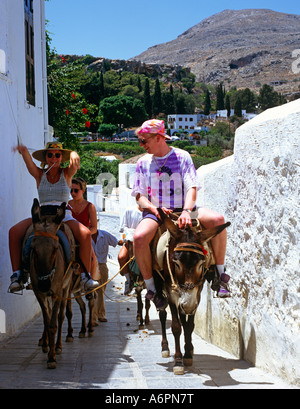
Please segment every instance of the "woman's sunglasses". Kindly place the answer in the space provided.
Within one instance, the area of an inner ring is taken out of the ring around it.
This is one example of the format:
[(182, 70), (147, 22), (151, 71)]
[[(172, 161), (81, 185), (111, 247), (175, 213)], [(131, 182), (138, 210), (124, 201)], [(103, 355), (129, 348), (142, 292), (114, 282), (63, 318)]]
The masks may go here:
[(49, 159), (53, 157), (54, 156), (56, 156), (54, 157), (58, 159), (61, 158), (62, 154), (60, 153), (56, 153), (54, 154), (50, 152), (49, 153), (48, 151), (47, 156)]
[(80, 189), (75, 188), (71, 188), (71, 194), (73, 192), (77, 194), (78, 193)]

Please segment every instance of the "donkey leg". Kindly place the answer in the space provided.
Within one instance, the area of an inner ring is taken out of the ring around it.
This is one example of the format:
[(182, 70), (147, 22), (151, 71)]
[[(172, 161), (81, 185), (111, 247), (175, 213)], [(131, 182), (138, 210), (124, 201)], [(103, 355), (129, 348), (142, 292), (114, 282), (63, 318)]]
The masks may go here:
[(136, 318), (139, 322), (139, 329), (143, 329), (144, 328), (143, 311), (143, 304), (142, 300), (141, 291), (137, 290), (136, 289), (137, 301), (137, 316)]
[(146, 299), (145, 302), (146, 315), (145, 316), (145, 323), (146, 325), (150, 323), (149, 311), (150, 307), (150, 300)]
[[(62, 348), (63, 350), (62, 343), (62, 328), (65, 316), (66, 302), (67, 301), (64, 301), (62, 302), (61, 303), (58, 318), (58, 328), (56, 344), (56, 354), (58, 355), (62, 353)], [(64, 297), (66, 296), (64, 293)]]
[(161, 310), (163, 311), (159, 311), (159, 316), (161, 324), (162, 334), (162, 340), (161, 344), (162, 350), (162, 356), (163, 358), (167, 358), (170, 356), (170, 352), (166, 334), (166, 320), (167, 314), (166, 310)]
[(81, 297), (77, 298), (76, 299), (76, 300), (79, 305), (81, 313), (82, 318), (82, 322), (81, 329), (79, 334), (79, 338), (84, 338), (86, 333), (86, 307), (85, 303), (82, 299)]
[(184, 365), (187, 366), (192, 366), (193, 362), (193, 354), (194, 350), (192, 342), (192, 335), (194, 328), (194, 320), (195, 316), (191, 315), (187, 317), (186, 315), (180, 314), (181, 322), (183, 326), (184, 331), (185, 345), (185, 353), (183, 359)]
[(89, 311), (89, 316), (88, 329), (89, 337), (93, 336), (94, 329), (93, 320), (93, 313), (95, 305), (95, 294), (92, 294), (92, 298), (88, 301)]
[(44, 297), (40, 296), (38, 292), (34, 292), (41, 308), (43, 317), (44, 328), (42, 336), (38, 343), (38, 346), (41, 346), (44, 353), (48, 353), (49, 351), (49, 347), (48, 328), (50, 319), (49, 318), (49, 314), (47, 308), (47, 304), (46, 306), (47, 301)]
[(61, 303), (58, 299), (54, 304), (51, 318), (50, 323), (48, 328), (49, 344), (50, 349), (48, 355), (48, 359), (47, 363), (48, 369), (55, 369), (56, 367), (56, 362), (55, 337), (57, 332), (58, 324), (58, 315)]
[(184, 374), (184, 370), (183, 359), (180, 347), (181, 324), (178, 314), (177, 308), (175, 304), (169, 303), (172, 315), (172, 323), (171, 327), (175, 342), (175, 362), (173, 370), (174, 375), (182, 375)]
[(72, 317), (73, 316), (72, 311), (72, 302), (71, 300), (67, 300), (66, 309), (66, 315), (68, 323), (68, 327), (66, 339), (66, 342), (73, 342), (74, 340), (73, 336)]

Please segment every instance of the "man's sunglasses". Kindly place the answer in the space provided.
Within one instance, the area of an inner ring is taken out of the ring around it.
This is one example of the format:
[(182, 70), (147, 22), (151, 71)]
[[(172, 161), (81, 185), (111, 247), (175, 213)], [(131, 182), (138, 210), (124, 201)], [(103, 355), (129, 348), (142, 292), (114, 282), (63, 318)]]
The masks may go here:
[(56, 153), (54, 154), (50, 152), (49, 153), (48, 151), (47, 156), (49, 159), (53, 157), (54, 156), (56, 156), (54, 157), (58, 159), (61, 158), (62, 154), (60, 153)]
[(71, 188), (71, 194), (73, 192), (77, 194), (78, 193), (80, 189), (75, 188)]
[(144, 145), (153, 137), (151, 136), (149, 137), (144, 139), (140, 138), (138, 138), (138, 142), (143, 145)]

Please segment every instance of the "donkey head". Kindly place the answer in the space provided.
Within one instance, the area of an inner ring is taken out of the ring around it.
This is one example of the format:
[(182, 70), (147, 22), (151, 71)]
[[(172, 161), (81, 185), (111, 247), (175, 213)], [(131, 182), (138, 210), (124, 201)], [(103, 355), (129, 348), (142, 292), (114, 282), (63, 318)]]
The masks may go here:
[(171, 237), (169, 244), (169, 266), (165, 262), (165, 269), (170, 268), (177, 286), (177, 291), (170, 295), (172, 298), (186, 315), (193, 315), (198, 307), (200, 300), (200, 295), (204, 284), (206, 268), (208, 267), (210, 255), (206, 243), (230, 225), (230, 222), (210, 229), (202, 230), (199, 228), (192, 228), (188, 227), (184, 229), (179, 229), (178, 225), (168, 216), (159, 209), (159, 212), (164, 225), (170, 233)]
[(56, 234), (58, 229), (62, 222), (65, 216), (66, 203), (63, 203), (59, 206), (51, 206), (50, 215), (45, 213), (49, 213), (49, 208), (48, 210), (43, 207), (40, 207), (38, 200), (34, 199), (33, 205), (31, 210), (34, 233), (34, 236), (31, 243), (32, 255), (32, 259), (38, 282), (38, 286), (40, 291), (44, 292), (48, 291), (51, 285), (50, 279), (54, 273), (55, 269), (59, 240)]
[(50, 233), (55, 234), (59, 228), (65, 216), (66, 203), (65, 202), (58, 206), (44, 206), (40, 207), (38, 199), (34, 199), (33, 205), (31, 210), (33, 227), (35, 231), (44, 231)]

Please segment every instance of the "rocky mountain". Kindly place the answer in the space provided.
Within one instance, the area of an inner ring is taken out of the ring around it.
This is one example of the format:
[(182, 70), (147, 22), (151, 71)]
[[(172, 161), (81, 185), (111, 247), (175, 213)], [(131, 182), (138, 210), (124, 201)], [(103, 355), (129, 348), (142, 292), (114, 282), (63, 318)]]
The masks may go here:
[(264, 9), (247, 9), (243, 10), (226, 10), (205, 19), (182, 34), (172, 41), (154, 46), (141, 54), (131, 59), (148, 63), (188, 66), (196, 76), (197, 81), (214, 84), (223, 81), (227, 87), (235, 86), (240, 87), (259, 88), (261, 84), (273, 82), (277, 91), (287, 94), (299, 91), (300, 83), (300, 69), (292, 69), (297, 56), (291, 56), (294, 50), (300, 49), (300, 15), (286, 14)]

